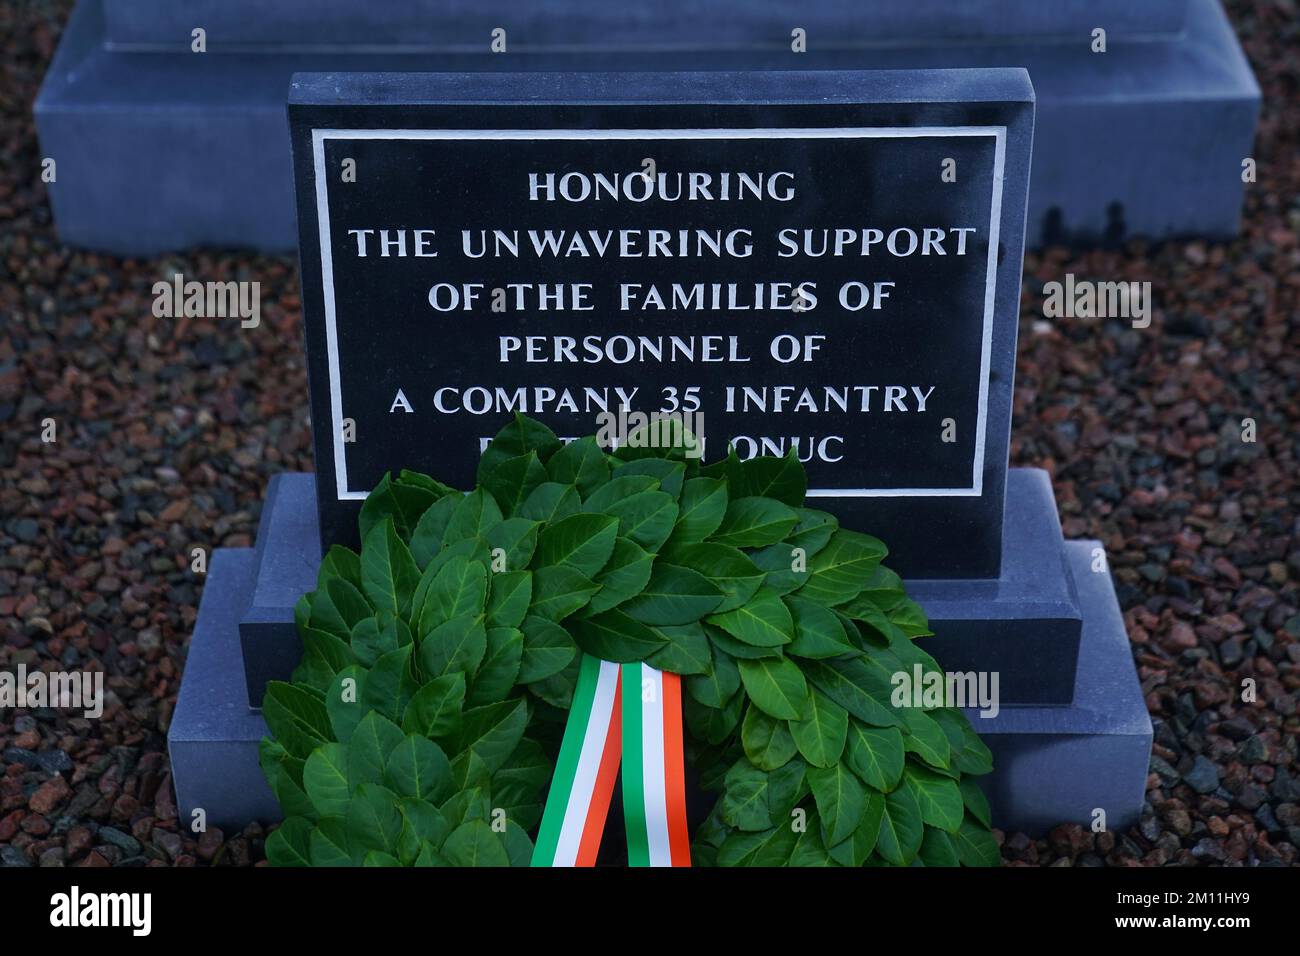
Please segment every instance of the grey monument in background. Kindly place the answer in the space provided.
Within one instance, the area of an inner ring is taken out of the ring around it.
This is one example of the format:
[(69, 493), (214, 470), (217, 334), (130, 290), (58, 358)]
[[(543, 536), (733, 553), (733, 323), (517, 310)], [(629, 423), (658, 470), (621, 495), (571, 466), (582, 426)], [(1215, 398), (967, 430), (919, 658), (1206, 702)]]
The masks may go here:
[[(1038, 95), (1037, 131), (1026, 243), (1119, 241), (1131, 236), (1228, 238), (1237, 231), (1242, 199), (1241, 163), (1251, 152), (1261, 94), (1218, 0), (821, 0), (782, 4), (769, 0), (665, 0), (637, 3), (579, 0), (527, 4), (495, 0), (188, 0), (79, 0), (34, 108), (43, 155), (57, 160), (58, 178), (49, 187), (59, 234), (68, 243), (126, 255), (146, 255), (201, 245), (288, 251), (295, 247), (292, 173), (281, 104), (290, 75), (297, 71), (498, 72), (564, 71), (821, 70), (1026, 67)], [(503, 29), (504, 52), (492, 52), (493, 30)], [(795, 30), (802, 31), (807, 52), (793, 52)]]

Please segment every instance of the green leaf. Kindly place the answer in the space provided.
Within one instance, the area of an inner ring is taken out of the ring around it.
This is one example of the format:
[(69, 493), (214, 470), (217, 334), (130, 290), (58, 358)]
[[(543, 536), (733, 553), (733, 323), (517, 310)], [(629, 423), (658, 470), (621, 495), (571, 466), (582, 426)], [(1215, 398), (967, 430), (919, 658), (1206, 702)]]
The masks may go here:
[(487, 571), (482, 564), (465, 557), (458, 557), (447, 561), (434, 577), (425, 594), (419, 617), (418, 633), (424, 642), (429, 632), (453, 619), (477, 617), (484, 612), (487, 592)]
[(607, 513), (611, 507), (620, 501), (641, 493), (658, 489), (659, 483), (657, 479), (648, 475), (630, 475), (611, 480), (599, 487), (584, 499), (581, 510), (588, 513)]
[(786, 539), (791, 546), (801, 548), (806, 556), (811, 557), (825, 546), (839, 526), (837, 519), (831, 514), (818, 510), (800, 507), (795, 509), (799, 519), (793, 530)]
[(409, 537), (420, 515), (434, 503), (438, 496), (427, 489), (407, 484), (393, 483), (389, 474), (385, 473), (380, 482), (366, 498), (359, 513), (360, 538), (364, 541), (372, 529), (386, 517), (391, 518), (399, 534), (405, 538)]
[(522, 656), (517, 680), (518, 684), (530, 684), (544, 679), (563, 670), (577, 655), (578, 649), (573, 639), (563, 627), (536, 615), (529, 615), (523, 622), (523, 635)]
[(459, 751), (471, 753), (481, 761), (490, 773), (494, 773), (505, 764), (522, 737), (528, 722), (528, 707), (523, 699), (500, 702), (466, 710), (463, 715), (458, 736)]
[(703, 625), (706, 635), (713, 646), (718, 650), (725, 653), (738, 660), (743, 659), (753, 659), (783, 657), (782, 647), (761, 647), (750, 645), (736, 639), (724, 631), (711, 625)]
[(783, 541), (752, 552), (750, 556), (755, 565), (765, 573), (764, 586), (783, 596), (803, 586), (810, 576), (807, 566), (807, 555), (801, 555), (789, 541)]
[(798, 516), (789, 506), (770, 498), (760, 497), (739, 497), (730, 501), (721, 524), (711, 540), (715, 543), (739, 547), (764, 547), (782, 540), (797, 522)]
[(474, 820), (488, 820), (492, 810), (490, 797), (479, 786), (458, 791), (439, 808), (449, 824), (457, 825)]
[(850, 643), (839, 618), (831, 611), (823, 606), (796, 595), (789, 595), (784, 600), (792, 615), (795, 631), (795, 638), (786, 649), (787, 653), (807, 659), (823, 659), (858, 653), (856, 647)]
[[(838, 764), (846, 742), (848, 716), (846, 711), (821, 693), (815, 690), (810, 694), (805, 714), (801, 719), (790, 721), (790, 730), (800, 753), (808, 763), (815, 767), (826, 768)], [(840, 842), (841, 836), (831, 839), (831, 843)]]
[(777, 594), (769, 589), (760, 589), (745, 605), (724, 613), (711, 615), (707, 619), (708, 623), (720, 628), (739, 640), (751, 645), (761, 647), (776, 647), (787, 644), (792, 640), (794, 631), (793, 621), (790, 612)]
[(547, 526), (540, 534), (536, 554), (537, 566), (565, 566), (587, 577), (593, 576), (603, 568), (612, 555), (618, 530), (618, 520), (612, 516), (592, 514), (575, 514)]
[(964, 803), (956, 781), (923, 768), (910, 764), (904, 769), (904, 785), (910, 787), (926, 824), (954, 833), (960, 826), (964, 816)]
[(992, 771), (992, 755), (988, 748), (964, 719), (962, 720), (965, 736), (965, 747), (957, 756), (954, 762), (956, 768), (964, 774), (979, 775), (986, 774)]
[(713, 611), (721, 602), (722, 594), (705, 576), (695, 571), (659, 561), (655, 563), (650, 579), (642, 593), (624, 602), (618, 610), (645, 624), (666, 626), (691, 624)]
[(458, 730), (461, 710), (466, 696), (466, 680), (463, 672), (457, 671), (429, 681), (419, 688), (408, 704), (402, 720), (402, 730), (409, 734), (419, 734), (427, 737), (441, 739), (452, 735)]
[(724, 793), (721, 802), (721, 817), (728, 825), (743, 830), (758, 831), (768, 829), (774, 825), (768, 793), (769, 787), (769, 774), (753, 765), (746, 759), (741, 759), (734, 764), (726, 774)]
[(446, 799), (452, 791), (450, 763), (441, 748), (423, 736), (412, 734), (406, 736), (392, 751), (386, 762), (386, 781), (398, 795), (438, 803)]
[(426, 842), (421, 845), (420, 851), (412, 865), (419, 868), (446, 867), (450, 865), (432, 843)]
[(956, 850), (948, 834), (931, 826), (926, 826), (919, 853), (919, 857), (926, 867), (958, 867), (960, 863)]
[(554, 621), (560, 621), (585, 606), (600, 587), (587, 577), (565, 566), (541, 567), (533, 572), (533, 589), (530, 613)]
[(623, 663), (637, 662), (642, 660), (667, 644), (667, 638), (619, 610), (615, 609), (588, 618), (578, 619), (571, 623), (574, 639), (583, 650), (601, 659)]
[(786, 865), (794, 848), (797, 835), (787, 822), (762, 832), (732, 832), (717, 850), (717, 865), (725, 867), (776, 867)]
[(734, 660), (724, 653), (714, 651), (712, 667), (709, 672), (701, 675), (692, 675), (686, 678), (685, 683), (688, 695), (700, 703), (711, 708), (722, 708), (735, 696), (741, 685), (740, 673)]
[(647, 663), (660, 670), (681, 675), (707, 674), (712, 666), (712, 653), (702, 625), (697, 623), (677, 626), (660, 626), (653, 629), (669, 642), (646, 659)]
[(350, 784), (354, 790), (364, 783), (380, 783), (384, 778), (387, 757), (405, 736), (393, 722), (375, 712), (369, 712), (359, 722), (348, 745), (347, 762), (347, 771)]
[(753, 458), (739, 463), (730, 481), (733, 491), (737, 498), (753, 496), (774, 499), (795, 509), (803, 505), (807, 487), (807, 478), (802, 464), (793, 450), (784, 457), (765, 456)]
[(601, 589), (592, 596), (589, 607), (593, 614), (608, 610), (641, 592), (647, 584), (652, 572), (655, 556), (629, 539), (620, 537), (616, 539), (612, 554), (608, 562), (593, 580)]
[(913, 708), (901, 708), (900, 712), (907, 730), (904, 740), (905, 750), (914, 753), (927, 763), (934, 767), (945, 769), (949, 766), (950, 756), (950, 748), (948, 740), (941, 727), (923, 711)]
[(575, 485), (581, 496), (587, 496), (610, 479), (610, 469), (603, 450), (599, 446), (594, 436), (587, 436), (569, 443), (556, 452), (547, 463), (546, 470), (551, 481), (565, 485)]
[(866, 581), (888, 551), (880, 541), (867, 535), (841, 529), (834, 534), (828, 544), (809, 560), (810, 577), (797, 594), (826, 606), (837, 605), (853, 599), (862, 589)]
[(864, 689), (861, 683), (867, 683), (865, 668), (859, 659), (824, 661), (806, 661), (802, 669), (812, 684), (856, 718), (871, 726), (897, 726), (902, 720), (897, 711), (881, 703)]
[(923, 611), (915, 602), (905, 598), (903, 602), (889, 611), (889, 620), (901, 630), (906, 637), (913, 638), (928, 636), (932, 636), (934, 632), (929, 629), (927, 620)]
[[(657, 551), (671, 533), (678, 514), (678, 503), (669, 495), (661, 491), (644, 491), (615, 501), (603, 510), (608, 514), (618, 518), (620, 523), (618, 532), (620, 536), (629, 538), (649, 551)], [(601, 493), (616, 483), (612, 481), (600, 489)]]
[(318, 574), (318, 586), (330, 577), (341, 577), (359, 588), (362, 584), (360, 558), (358, 554), (341, 545), (335, 544), (330, 546), (323, 559)]
[(404, 486), (412, 486), (426, 490), (440, 499), (443, 497), (457, 493), (456, 489), (442, 483), (428, 475), (408, 469), (401, 469), (395, 483)]
[(386, 518), (375, 526), (364, 540), (360, 559), (363, 592), (377, 610), (386, 611), (400, 617), (406, 617), (410, 611), (412, 596), (420, 578), (420, 571), (407, 546), (398, 535), (390, 518)]
[(996, 867), (1001, 865), (1001, 853), (992, 834), (967, 818), (962, 823), (957, 832), (951, 837), (958, 856), (963, 865), (973, 867)]
[(303, 867), (313, 865), (310, 856), (310, 836), (313, 829), (312, 824), (307, 819), (300, 817), (289, 817), (273, 832), (268, 836), (265, 847), (267, 859), (271, 865), (279, 867)]
[(387, 614), (369, 617), (361, 621), (351, 631), (351, 651), (358, 662), (366, 667), (372, 666), (383, 655), (413, 643), (411, 632), (405, 621)]
[(724, 596), (713, 612), (721, 613), (736, 609), (750, 600), (764, 582), (765, 574), (752, 560), (737, 548), (710, 543), (675, 545), (670, 544), (665, 557), (673, 564), (703, 574)]
[(451, 830), (451, 824), (437, 807), (425, 800), (414, 800), (410, 797), (404, 797), (398, 803), (398, 813), (402, 814), (402, 834), (398, 839), (398, 859), (408, 866), (415, 864), (427, 843), (439, 848)]
[(526, 830), (531, 830), (542, 817), (542, 790), (551, 780), (554, 768), (551, 761), (539, 744), (526, 738), (520, 743), (505, 765), (492, 776), (491, 787), (494, 803), (506, 812), (507, 818)]
[(546, 462), (561, 449), (562, 444), (552, 431), (542, 423), (516, 412), (513, 417), (492, 440), (481, 456), (478, 471), (480, 484), (483, 477), (506, 460), (535, 451), (542, 462)]
[(487, 653), (486, 631), (481, 617), (470, 618), (458, 617), (437, 627), (424, 637), (420, 644), (418, 657), (421, 671), (427, 680), (456, 671), (464, 672), (471, 679)]
[(263, 699), (263, 715), (273, 736), (292, 755), (305, 759), (317, 745), (326, 741), (332, 736), (330, 722), (323, 700), (305, 689), (284, 682), (270, 681)]
[(321, 820), (311, 833), (309, 842), (311, 863), (312, 867), (347, 867), (355, 865), (356, 861), (349, 851), (345, 822), (341, 817)]
[(504, 520), (487, 531), (486, 538), (487, 543), (494, 553), (494, 568), (496, 567), (495, 552), (499, 549), (504, 555), (504, 569), (497, 570), (497, 574), (522, 571), (528, 566), (534, 555), (541, 523), (523, 518), (515, 517)]
[(326, 693), (325, 704), (334, 738), (341, 742), (346, 743), (350, 741), (356, 727), (367, 711), (361, 704), (367, 673), (362, 667), (354, 665), (339, 672), (335, 677)]
[(552, 707), (566, 712), (572, 708), (573, 694), (578, 679), (580, 656), (575, 654), (573, 660), (560, 671), (546, 678), (526, 685), (528, 692)]
[(901, 578), (894, 572), (882, 565), (876, 567), (863, 583), (862, 589), (854, 599), (842, 607), (843, 611), (853, 617), (859, 617), (859, 611), (864, 610), (863, 603), (868, 603), (878, 611), (887, 612), (898, 606), (906, 596)]
[(493, 496), (504, 516), (515, 512), (536, 488), (547, 480), (547, 473), (535, 451), (530, 451), (525, 454), (503, 460), (480, 477), (480, 486)]
[(803, 832), (798, 834), (796, 844), (791, 852), (788, 866), (793, 867), (831, 867), (837, 865), (826, 850), (822, 837), (820, 823), (814, 814), (807, 822), (807, 827)]
[(685, 464), (680, 461), (675, 461), (660, 457), (648, 457), (626, 462), (618, 466), (612, 473), (613, 479), (631, 475), (646, 475), (657, 479), (659, 488), (673, 497), (678, 498), (682, 490), (685, 476)]
[(771, 771), (787, 763), (796, 751), (796, 745), (786, 721), (774, 719), (755, 706), (749, 706), (746, 711), (741, 728), (741, 737), (746, 756), (752, 764), (762, 770)]
[(726, 481), (710, 478), (693, 478), (685, 482), (680, 499), (680, 511), (669, 541), (674, 545), (702, 542), (717, 530), (726, 512), (729, 498)]
[(738, 666), (745, 689), (754, 704), (773, 718), (795, 720), (801, 718), (808, 710), (809, 692), (802, 673), (795, 664), (785, 658), (738, 661)]
[[(333, 578), (326, 583), (328, 603), (321, 606), (321, 610), (328, 614), (329, 606), (333, 608), (342, 624), (342, 629), (332, 626), (325, 626), (321, 628), (346, 640), (357, 622), (373, 614), (374, 610), (361, 591), (349, 582), (341, 578)], [(312, 626), (318, 626), (315, 603), (313, 605)]]
[(304, 658), (311, 658), (320, 669), (321, 674), (328, 674), (330, 679), (339, 671), (355, 663), (355, 657), (348, 643), (332, 634), (309, 627), (298, 629), (304, 648)]
[(442, 550), (442, 541), (451, 515), (463, 498), (458, 492), (438, 500), (421, 515), (412, 533), (410, 547), (413, 558), (422, 569), (426, 568), (431, 560)]
[(924, 825), (920, 808), (911, 789), (904, 785), (885, 795), (885, 811), (881, 818), (876, 850), (885, 860), (898, 866), (910, 865), (920, 847), (923, 836)]
[(851, 867), (861, 867), (876, 847), (886, 804), (884, 795), (873, 790), (867, 789), (862, 821), (854, 832), (842, 842), (827, 848), (827, 853), (833, 860), (841, 865)]
[(371, 868), (382, 867), (399, 867), (403, 864), (392, 854), (380, 851), (371, 850), (367, 852), (363, 862), (363, 866)]
[(360, 702), (362, 711), (374, 710), (395, 722), (400, 720), (407, 704), (418, 687), (411, 673), (410, 662), (413, 648), (410, 644), (382, 655), (368, 673), (361, 691)]
[(503, 520), (501, 510), (493, 496), (481, 488), (464, 496), (450, 515), (444, 534), (442, 543), (444, 548), (457, 541), (467, 538), (484, 537), (491, 528)]
[(431, 559), (422, 572), (420, 581), (416, 588), (412, 601), (411, 625), (413, 629), (418, 629), (420, 614), (426, 602), (428, 593), (434, 582), (446, 565), (454, 561), (468, 560), (486, 568), (492, 563), (489, 547), (485, 539), (479, 538), (465, 538), (443, 548)]
[(733, 735), (740, 721), (744, 695), (737, 693), (720, 708), (707, 706), (689, 695), (683, 699), (683, 716), (691, 737), (711, 745), (721, 744)]
[(769, 774), (769, 803), (774, 820), (792, 821), (792, 811), (796, 805), (808, 791), (806, 780), (806, 766), (802, 760), (796, 757)]
[(510, 865), (510, 859), (502, 843), (487, 823), (481, 820), (474, 820), (458, 826), (449, 836), (440, 851), (449, 865), (464, 867), (506, 867)]
[(989, 805), (986, 797), (974, 779), (964, 776), (959, 782), (959, 789), (963, 799), (964, 806), (975, 819), (986, 827), (991, 827), (991, 814)]
[(508, 571), (492, 575), (490, 579), (490, 590), (486, 607), (486, 622), (488, 627), (519, 627), (526, 616), (532, 597), (532, 571)]
[(903, 772), (905, 757), (902, 736), (896, 727), (875, 728), (866, 726), (852, 719), (848, 729), (845, 759), (852, 770), (869, 785), (883, 792), (891, 791), (899, 784)]
[(349, 802), (346, 820), (347, 842), (355, 850), (368, 851), (373, 850), (390, 853), (396, 850), (402, 827), (402, 818), (397, 809), (398, 797), (391, 791), (377, 783), (362, 783), (356, 789), (355, 797)]
[(577, 491), (573, 485), (554, 482), (546, 482), (537, 487), (517, 511), (516, 516), (542, 522), (553, 522), (579, 512), (582, 504)]
[(472, 705), (486, 704), (504, 699), (514, 687), (520, 672), (524, 643), (524, 634), (514, 627), (494, 627), (487, 630), (487, 649), (485, 657), (476, 674), (468, 696), (468, 703)]
[(279, 744), (269, 738), (262, 738), (258, 745), (259, 763), (267, 779), (269, 785), (286, 818), (294, 816), (304, 816), (314, 821), (319, 817), (319, 813), (305, 791), (302, 781), (305, 761), (292, 756)]
[(508, 856), (510, 867), (530, 867), (534, 850), (534, 846), (526, 831), (512, 818), (507, 817), (505, 821), (505, 830), (499, 836)]
[(826, 844), (835, 845), (849, 838), (861, 823), (867, 808), (867, 791), (859, 779), (842, 764), (838, 763), (825, 767), (813, 767), (806, 771), (823, 828), (823, 839)]

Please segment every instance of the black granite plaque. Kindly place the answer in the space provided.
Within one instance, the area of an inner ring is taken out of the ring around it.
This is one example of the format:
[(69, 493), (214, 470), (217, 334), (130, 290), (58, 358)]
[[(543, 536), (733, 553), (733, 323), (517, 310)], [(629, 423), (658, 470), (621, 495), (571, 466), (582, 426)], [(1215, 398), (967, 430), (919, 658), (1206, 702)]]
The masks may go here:
[(998, 569), (1033, 96), (1023, 70), (890, 73), (439, 75), (309, 75), (295, 77), (291, 105), (322, 538), (355, 543), (355, 510), (386, 471), (413, 467), (459, 487), (472, 487), (480, 447), (517, 411), (542, 419), (564, 438), (594, 433), (617, 412), (678, 412), (704, 435), (704, 456), (796, 453), (808, 466), (810, 495), (848, 524), (886, 539), (898, 570), (913, 576), (994, 576)]

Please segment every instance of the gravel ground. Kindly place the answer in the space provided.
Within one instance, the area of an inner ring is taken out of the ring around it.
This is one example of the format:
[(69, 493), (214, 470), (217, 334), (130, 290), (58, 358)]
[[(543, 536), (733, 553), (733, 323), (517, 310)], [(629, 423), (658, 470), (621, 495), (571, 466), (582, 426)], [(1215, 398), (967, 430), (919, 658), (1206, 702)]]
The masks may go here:
[[(295, 267), (292, 258), (208, 253), (126, 261), (67, 249), (54, 236), (29, 112), (68, 8), (67, 2), (0, 6), (0, 427), (0, 667), (103, 670), (109, 699), (102, 720), (85, 720), (66, 711), (0, 712), (0, 865), (252, 865), (263, 857), (263, 828), (189, 839), (177, 818), (164, 743), (202, 585), (188, 570), (190, 548), (250, 545), (266, 483), (275, 472), (311, 469)], [(1057, 249), (1026, 257), (1012, 461), (1050, 470), (1068, 537), (1100, 537), (1109, 551), (1156, 737), (1143, 820), (1129, 833), (1096, 835), (1078, 826), (1060, 826), (1045, 841), (1005, 834), (1003, 854), (1010, 865), (1292, 865), (1300, 853), (1297, 689), (1300, 685), (1300, 525), (1297, 484), (1300, 281), (1300, 27), (1294, 0), (1228, 3), (1266, 97), (1258, 142), (1259, 182), (1249, 187), (1244, 235), (1232, 244), (1174, 243), (1078, 253)], [(174, 274), (261, 281), (263, 326), (231, 336), (208, 321), (156, 319), (150, 313), (153, 281)], [(1158, 308), (1150, 330), (1085, 320), (1042, 320), (1041, 286), (1068, 273), (1102, 279), (1151, 280)], [(40, 442), (45, 417), (59, 423), (56, 444)], [(1258, 441), (1241, 441), (1241, 420), (1257, 421)], [(1240, 702), (1245, 679), (1254, 680), (1256, 702)]]

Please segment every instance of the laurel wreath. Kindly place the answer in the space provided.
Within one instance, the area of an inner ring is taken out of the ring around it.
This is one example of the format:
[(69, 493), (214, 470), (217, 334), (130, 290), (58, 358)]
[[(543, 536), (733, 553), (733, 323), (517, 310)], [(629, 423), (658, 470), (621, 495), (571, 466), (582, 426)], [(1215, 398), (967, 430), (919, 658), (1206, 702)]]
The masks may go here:
[(940, 669), (915, 641), (930, 634), (924, 614), (882, 562), (887, 549), (874, 537), (840, 528), (833, 515), (805, 507), (806, 475), (797, 457), (728, 458), (705, 465), (680, 448), (644, 448), (632, 440), (610, 455), (591, 436), (565, 444), (539, 422), (517, 415), (484, 450), (474, 491), (464, 494), (418, 472), (384, 478), (362, 506), (360, 554), (334, 545), (322, 562), (316, 587), (295, 608), (305, 653), (290, 682), (271, 682), (262, 709), (271, 734), (261, 745), (261, 764), (286, 818), (266, 841), (273, 865), (528, 866), (582, 652), (615, 662), (641, 661), (682, 676), (687, 758), (717, 802), (692, 839), (694, 865), (997, 865), (986, 800), (972, 778), (992, 770), (990, 754), (959, 710), (892, 705), (892, 675)]

